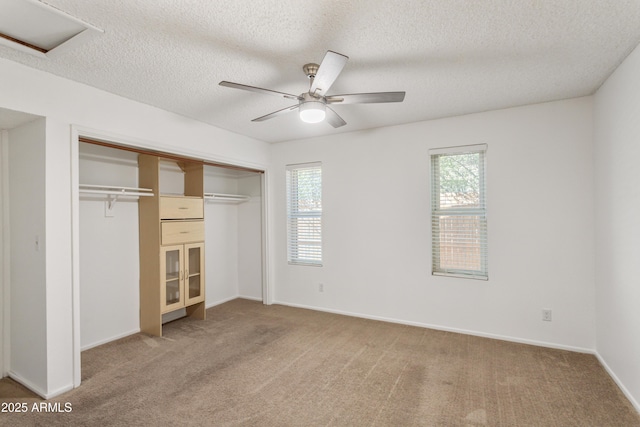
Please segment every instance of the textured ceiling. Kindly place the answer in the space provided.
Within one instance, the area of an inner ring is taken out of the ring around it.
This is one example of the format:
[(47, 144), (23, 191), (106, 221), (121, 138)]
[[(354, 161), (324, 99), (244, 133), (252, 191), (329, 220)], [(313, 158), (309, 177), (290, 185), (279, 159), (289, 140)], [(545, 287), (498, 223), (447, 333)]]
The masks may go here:
[[(640, 41), (640, 0), (446, 0), (432, 1), (346, 0), (271, 0), (249, 1), (225, 0), (109, 0), (47, 0), (49, 4), (103, 29), (105, 33), (50, 59), (41, 59), (0, 45), (0, 56), (61, 76), (264, 141), (276, 142), (418, 121), (592, 94)], [(218, 86), (221, 79), (296, 94), (308, 90), (308, 81), (301, 68), (306, 62), (320, 62), (328, 49), (351, 57), (329, 94), (389, 91), (407, 91), (404, 103), (396, 104), (337, 105), (333, 107), (348, 123), (337, 130), (326, 123), (303, 124), (295, 113), (254, 124), (252, 119), (296, 103), (292, 101)]]

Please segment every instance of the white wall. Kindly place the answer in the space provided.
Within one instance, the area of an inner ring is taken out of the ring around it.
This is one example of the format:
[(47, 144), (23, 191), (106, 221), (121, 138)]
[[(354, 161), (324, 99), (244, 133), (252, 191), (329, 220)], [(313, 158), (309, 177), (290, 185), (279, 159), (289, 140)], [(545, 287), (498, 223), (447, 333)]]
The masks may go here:
[(261, 183), (262, 175), (254, 174), (238, 178), (238, 194), (250, 196), (249, 200), (238, 205), (238, 292), (241, 297), (263, 301), (262, 282), (262, 210)]
[(69, 173), (69, 160), (71, 156), (71, 130), (68, 124), (53, 118), (46, 118), (46, 128), (44, 185), (45, 191), (45, 216), (46, 236), (45, 240), (46, 264), (46, 321), (48, 382), (45, 397), (55, 396), (74, 387), (68, 381), (73, 375), (73, 361), (74, 357), (73, 344), (73, 290), (71, 286), (72, 266), (71, 177)]
[(71, 275), (71, 216), (70, 179), (68, 175), (68, 160), (70, 156), (70, 127), (51, 119), (43, 118), (8, 131), (8, 154), (10, 253), (11, 271), (8, 285), (10, 298), (9, 311), (9, 332), (10, 364), (8, 371), (11, 376), (43, 396), (55, 395), (70, 389), (69, 379), (73, 373), (73, 323), (72, 290), (69, 279)]
[[(38, 321), (34, 324), (30, 341), (36, 348), (48, 339), (45, 360), (35, 359), (25, 346), (21, 348), (18, 336), (15, 349), (12, 341), (12, 365), (29, 361), (39, 367), (28, 370), (40, 381), (49, 368), (53, 370), (50, 387), (45, 391), (48, 397), (74, 384), (74, 380), (79, 378), (78, 365), (74, 365), (74, 373), (68, 373), (68, 367), (79, 354), (80, 343), (74, 347), (66, 337), (68, 333), (77, 336), (69, 320), (77, 306), (70, 311), (70, 304), (78, 297), (74, 292), (74, 279), (78, 277), (79, 266), (73, 266), (72, 231), (77, 225), (78, 218), (70, 217), (75, 210), (79, 217), (79, 209), (71, 206), (74, 179), (78, 178), (72, 174), (78, 159), (72, 159), (71, 152), (74, 148), (71, 125), (80, 133), (89, 136), (99, 136), (122, 143), (258, 168), (266, 167), (269, 159), (269, 144), (242, 136), (139, 103), (0, 58), (0, 107), (46, 117), (51, 126), (47, 131), (45, 163), (48, 169), (42, 179), (48, 183), (44, 205), (37, 205), (36, 215), (42, 215), (43, 225), (59, 224), (59, 229), (47, 230), (48, 236), (56, 239), (47, 246), (46, 271), (36, 270), (28, 274), (42, 273), (37, 286), (46, 286), (47, 301), (38, 300), (39, 296), (24, 296), (34, 308), (46, 304), (46, 319), (53, 327), (48, 329)], [(32, 249), (33, 237), (23, 243)], [(20, 192), (27, 194), (29, 188), (26, 182)]]
[(260, 174), (235, 173), (221, 168), (207, 167), (205, 171), (205, 193), (237, 194), (254, 196), (248, 201), (239, 204), (227, 202), (205, 202), (205, 223), (206, 243), (205, 252), (207, 269), (206, 274), (206, 290), (207, 308), (233, 298), (242, 297), (262, 300), (262, 276), (261, 217)]
[(45, 280), (46, 276), (45, 160), (46, 120), (42, 118), (9, 131), (9, 189), (10, 211), (10, 257), (11, 261), (10, 290), (10, 375), (41, 393), (47, 392), (47, 308)]
[[(274, 145), (270, 172), (273, 228), (272, 251), (276, 302), (498, 337), (570, 349), (590, 350), (594, 348), (593, 194), (592, 187), (592, 97), (536, 105)], [(430, 275), (429, 148), (488, 143), (489, 281), (482, 281), (434, 276)], [(285, 164), (321, 161), (323, 168), (323, 267), (287, 265), (285, 233)], [(553, 309), (553, 322), (541, 322), (541, 309)], [(324, 283), (324, 292), (319, 292), (318, 284)]]
[[(238, 226), (237, 205), (233, 204), (205, 202), (205, 254), (206, 306), (210, 307), (237, 297), (238, 293)], [(228, 194), (237, 194), (237, 185), (234, 179), (223, 176), (212, 175), (205, 172), (205, 192), (216, 192)]]
[[(139, 271), (138, 204), (136, 199), (119, 199), (114, 206), (112, 217), (105, 217), (106, 198), (93, 195), (81, 195), (79, 207), (80, 271), (80, 301), (81, 345), (84, 349), (139, 331)], [(83, 184), (138, 187), (138, 176), (137, 154), (120, 150), (109, 149), (89, 144), (80, 144), (79, 182)]]
[(636, 48), (597, 92), (595, 99), (595, 156), (596, 214), (596, 347), (601, 359), (640, 412), (640, 288), (638, 279), (640, 275), (640, 225), (638, 213), (640, 209), (640, 168), (638, 164), (640, 157), (640, 64), (640, 49)]

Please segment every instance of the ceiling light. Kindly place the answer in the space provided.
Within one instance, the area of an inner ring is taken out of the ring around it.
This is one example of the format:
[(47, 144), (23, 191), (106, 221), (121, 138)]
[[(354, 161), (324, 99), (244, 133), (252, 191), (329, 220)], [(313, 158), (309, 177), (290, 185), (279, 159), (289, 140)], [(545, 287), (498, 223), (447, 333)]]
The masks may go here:
[(303, 103), (299, 106), (299, 110), (300, 118), (303, 122), (310, 123), (317, 123), (322, 122), (325, 118), (325, 103), (318, 101), (309, 101)]

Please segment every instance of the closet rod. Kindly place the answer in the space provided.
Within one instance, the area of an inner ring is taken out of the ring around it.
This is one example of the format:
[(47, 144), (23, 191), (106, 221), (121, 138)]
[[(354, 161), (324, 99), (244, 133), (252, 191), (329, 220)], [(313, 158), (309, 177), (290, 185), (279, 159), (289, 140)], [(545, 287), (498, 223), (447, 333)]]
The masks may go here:
[(130, 191), (145, 192), (152, 192), (152, 189), (132, 187), (105, 185), (83, 184), (79, 184), (80, 190), (88, 190), (84, 192), (88, 192), (94, 189), (110, 189), (114, 190), (118, 192)]
[(205, 200), (219, 201), (242, 202), (247, 201), (251, 198), (249, 196), (232, 194), (214, 193), (205, 193), (204, 196)]
[(87, 194), (99, 194), (108, 196), (107, 207), (108, 211), (112, 210), (119, 197), (145, 197), (154, 196), (152, 189), (145, 188), (125, 187), (105, 185), (101, 185), (79, 184), (79, 192)]
[(80, 189), (79, 192), (87, 194), (102, 194), (116, 196), (129, 196), (133, 197), (144, 196), (153, 196), (153, 193), (143, 192), (138, 192), (127, 190), (113, 191), (115, 190), (106, 190), (84, 189)]

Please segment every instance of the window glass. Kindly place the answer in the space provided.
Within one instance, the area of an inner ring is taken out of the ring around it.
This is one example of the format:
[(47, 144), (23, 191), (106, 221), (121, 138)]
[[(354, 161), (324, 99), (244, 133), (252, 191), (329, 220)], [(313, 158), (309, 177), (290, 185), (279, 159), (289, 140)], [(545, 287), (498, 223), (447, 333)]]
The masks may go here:
[(449, 150), (445, 149), (433, 150), (431, 157), (432, 196), (431, 200), (432, 240), (432, 270), (434, 274), (479, 278), (484, 279), (488, 278), (487, 263), (487, 235), (486, 190), (485, 180), (486, 170), (485, 159), (486, 145), (478, 146), (456, 147)]
[(322, 265), (322, 172), (320, 163), (310, 163), (312, 164), (291, 165), (287, 166), (287, 222), (288, 244), (288, 261), (293, 264)]

